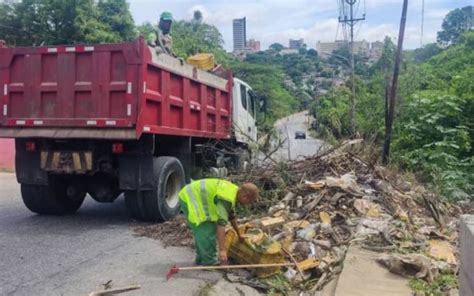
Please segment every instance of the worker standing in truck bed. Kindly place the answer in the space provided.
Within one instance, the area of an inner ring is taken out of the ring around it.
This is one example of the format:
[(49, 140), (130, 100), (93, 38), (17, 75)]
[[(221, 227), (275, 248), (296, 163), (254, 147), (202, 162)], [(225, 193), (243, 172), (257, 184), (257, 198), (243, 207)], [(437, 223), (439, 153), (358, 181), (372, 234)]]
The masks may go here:
[(176, 56), (173, 51), (172, 46), (172, 38), (170, 34), (172, 26), (173, 18), (172, 14), (169, 12), (163, 12), (160, 16), (160, 20), (158, 25), (158, 29), (154, 32), (149, 34), (147, 37), (148, 44), (155, 47), (157, 53), (164, 53), (172, 56)]
[[(238, 234), (240, 239), (244, 239), (242, 235), (239, 231), (236, 220), (235, 211), (236, 202), (242, 205), (247, 205), (253, 203), (258, 199), (259, 191), (257, 187), (251, 183), (245, 183), (239, 187), (231, 182), (221, 179), (200, 179), (192, 182), (183, 188), (179, 194), (181, 207), (187, 219), (195, 240), (196, 252), (196, 259), (195, 263), (198, 265), (215, 265), (219, 263), (224, 264), (227, 262), (227, 251), (225, 248), (225, 227), (229, 221)], [(216, 255), (216, 237), (219, 246), (218, 261)]]

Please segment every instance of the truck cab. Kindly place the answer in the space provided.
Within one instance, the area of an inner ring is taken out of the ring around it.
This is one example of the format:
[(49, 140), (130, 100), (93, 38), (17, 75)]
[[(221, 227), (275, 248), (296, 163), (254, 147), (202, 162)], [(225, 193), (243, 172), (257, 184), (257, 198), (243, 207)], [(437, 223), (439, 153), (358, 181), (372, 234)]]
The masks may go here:
[(255, 143), (257, 140), (256, 113), (256, 99), (251, 87), (246, 83), (240, 79), (234, 78), (233, 91), (233, 125), (236, 141), (242, 143), (248, 144)]

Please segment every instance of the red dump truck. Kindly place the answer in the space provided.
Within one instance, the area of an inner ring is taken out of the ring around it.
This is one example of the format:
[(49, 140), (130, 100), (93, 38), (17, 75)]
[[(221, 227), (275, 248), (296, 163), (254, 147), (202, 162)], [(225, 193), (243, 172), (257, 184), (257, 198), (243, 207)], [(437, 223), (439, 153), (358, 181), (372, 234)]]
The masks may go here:
[(112, 202), (124, 192), (127, 208), (133, 218), (149, 221), (162, 221), (170, 219), (179, 212), (178, 191), (198, 168), (214, 163), (239, 164), (248, 156), (248, 145), (256, 139), (256, 101), (249, 85), (232, 77), (231, 73), (220, 76), (197, 68), (171, 56), (157, 53), (140, 38), (136, 42), (112, 44), (14, 48), (0, 48), (0, 138), (15, 138), (16, 154), (15, 162), (17, 179), (21, 186), (22, 198), (27, 208), (36, 213), (55, 215), (71, 213), (78, 211), (87, 193), (98, 202)]

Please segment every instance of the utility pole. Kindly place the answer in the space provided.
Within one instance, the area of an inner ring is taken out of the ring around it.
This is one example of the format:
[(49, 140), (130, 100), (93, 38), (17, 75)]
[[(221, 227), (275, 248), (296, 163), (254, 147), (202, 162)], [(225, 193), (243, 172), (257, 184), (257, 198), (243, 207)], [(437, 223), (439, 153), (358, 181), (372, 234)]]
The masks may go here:
[(395, 110), (399, 72), (400, 65), (402, 53), (407, 12), (408, 0), (404, 0), (403, 5), (398, 39), (398, 43), (395, 60), (394, 69), (392, 80), (391, 90), (389, 96), (389, 103), (386, 121), (386, 125), (385, 138), (383, 149), (383, 163), (386, 164), (388, 163), (390, 152), (390, 147), (392, 135), (392, 129)]
[[(350, 63), (351, 73), (351, 88), (352, 88), (350, 104), (350, 121), (351, 135), (355, 135), (355, 110), (356, 106), (355, 89), (355, 81), (354, 48), (354, 28), (357, 22), (365, 20), (365, 13), (362, 17), (358, 18), (354, 14), (354, 7), (358, 0), (341, 0), (341, 10), (339, 18), (339, 22), (344, 24), (344, 26), (350, 26), (350, 49), (351, 59)], [(346, 4), (349, 6), (349, 17), (347, 14)]]

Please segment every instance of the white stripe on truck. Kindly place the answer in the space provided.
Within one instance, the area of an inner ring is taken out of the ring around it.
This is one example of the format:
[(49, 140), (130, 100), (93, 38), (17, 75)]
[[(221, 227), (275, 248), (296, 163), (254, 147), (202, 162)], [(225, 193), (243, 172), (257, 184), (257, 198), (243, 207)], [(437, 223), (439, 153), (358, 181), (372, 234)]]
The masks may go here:
[(4, 84), (3, 93), (5, 97), (8, 93), (8, 85), (6, 84)]
[(76, 48), (74, 47), (66, 47), (65, 51), (68, 52), (75, 52), (76, 50)]
[(47, 51), (49, 53), (55, 53), (59, 50), (56, 48), (48, 48)]
[(26, 123), (26, 121), (24, 120), (16, 120), (16, 125), (25, 125)]
[(133, 83), (129, 82), (127, 84), (127, 94), (131, 94), (132, 92), (132, 84)]
[(127, 104), (127, 116), (131, 116), (131, 104)]
[(33, 123), (35, 125), (43, 125), (43, 121), (41, 120), (34, 120)]
[(84, 46), (84, 51), (94, 51), (94, 47), (92, 46), (86, 46), (85, 48)]
[(3, 115), (6, 116), (8, 112), (8, 107), (5, 103), (5, 105), (3, 105)]

